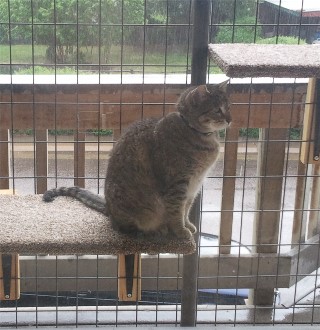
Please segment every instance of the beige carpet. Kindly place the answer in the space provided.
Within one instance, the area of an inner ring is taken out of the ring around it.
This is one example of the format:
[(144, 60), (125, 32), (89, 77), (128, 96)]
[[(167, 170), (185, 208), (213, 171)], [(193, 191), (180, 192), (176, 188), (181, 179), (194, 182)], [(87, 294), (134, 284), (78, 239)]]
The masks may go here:
[(104, 216), (93, 210), (89, 209), (77, 201), (66, 197), (60, 197), (50, 203), (43, 202), (40, 195), (16, 196), (0, 195), (0, 226), (1, 230), (0, 243), (0, 253), (41, 254), (111, 254), (109, 255), (140, 253), (172, 253), (189, 254), (195, 252), (195, 242), (191, 240), (179, 240), (175, 237), (167, 238), (138, 238), (123, 234), (113, 230), (110, 221)]
[(210, 57), (223, 71), (228, 77), (275, 77), (284, 78), (288, 77), (299, 78), (320, 77), (320, 45), (278, 45), (246, 44), (210, 44), (209, 49)]

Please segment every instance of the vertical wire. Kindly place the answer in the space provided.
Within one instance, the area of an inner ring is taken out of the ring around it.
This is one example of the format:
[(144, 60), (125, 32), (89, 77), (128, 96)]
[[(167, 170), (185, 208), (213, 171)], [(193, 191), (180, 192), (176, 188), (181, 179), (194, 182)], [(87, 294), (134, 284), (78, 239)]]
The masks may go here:
[(55, 281), (56, 297), (55, 302), (56, 300), (56, 307), (55, 305), (56, 311), (55, 319), (56, 323), (55, 326), (58, 327), (59, 317), (59, 312), (58, 314), (59, 308), (58, 310), (59, 304), (59, 288), (58, 271), (58, 256), (55, 256)]
[(231, 43), (234, 43), (235, 35), (235, 28), (237, 24), (236, 21), (236, 12), (237, 4), (237, 0), (233, 0), (233, 11), (232, 28), (232, 32)]
[(158, 326), (158, 317), (159, 293), (159, 286), (160, 268), (160, 254), (158, 254), (157, 257), (157, 266), (156, 283), (156, 316), (155, 325)]
[(38, 255), (36, 255), (35, 258), (35, 264), (36, 262), (35, 268), (35, 272), (36, 278), (35, 278), (36, 296), (35, 298), (36, 302), (35, 314), (36, 318), (36, 327), (38, 327), (38, 308), (39, 300), (38, 302), (39, 294), (39, 282), (38, 280), (39, 276), (38, 259)]
[(56, 1), (58, 0), (53, 0), (53, 23), (54, 45), (53, 44), (54, 52), (53, 50), (54, 57), (54, 80), (55, 90), (56, 92), (54, 96), (54, 133), (55, 131), (54, 138), (54, 187), (58, 187), (58, 148), (57, 133), (56, 135), (57, 129), (57, 92), (58, 88), (57, 81), (57, 56), (56, 52), (57, 42), (57, 18)]
[(121, 36), (120, 55), (120, 97), (119, 101), (120, 105), (119, 104), (120, 118), (120, 135), (122, 132), (122, 122), (123, 102), (123, 77), (124, 57), (124, 22), (125, 18), (124, 13), (124, 8), (125, 4), (124, 0), (122, 0), (121, 13)]
[(11, 166), (12, 188), (15, 193), (15, 158), (14, 133), (14, 122), (13, 117), (14, 119), (13, 102), (14, 95), (13, 88), (13, 70), (12, 65), (13, 67), (12, 54), (12, 44), (11, 23), (11, 9), (10, 0), (7, 0), (8, 10), (8, 23), (9, 51), (9, 60), (10, 82), (10, 112), (12, 120), (11, 123), (10, 135), (11, 143)]
[(257, 0), (256, 4), (254, 5), (256, 6), (255, 9), (255, 15), (254, 32), (254, 38), (253, 42), (256, 43), (257, 37), (257, 31), (258, 25), (261, 26), (259, 20), (259, 7), (260, 3), (259, 1), (261, 0)]
[(188, 29), (187, 48), (186, 55), (187, 53), (186, 64), (186, 75), (185, 84), (188, 85), (188, 75), (190, 62), (189, 58), (191, 47), (191, 42), (190, 44), (192, 29), (191, 30), (192, 24), (192, 0), (189, 0), (189, 7), (188, 14), (189, 12), (188, 19)]
[(276, 31), (276, 44), (278, 44), (279, 35), (280, 21), (281, 14), (282, 0), (280, 0), (279, 3), (278, 7), (278, 11), (275, 25)]
[(164, 71), (163, 94), (163, 98), (162, 115), (164, 116), (166, 111), (166, 107), (165, 103), (166, 99), (166, 92), (167, 66), (168, 48), (168, 33), (169, 15), (169, 0), (166, 0), (166, 18), (165, 37), (165, 48), (164, 67)]
[[(100, 165), (101, 157), (100, 159), (101, 147), (101, 136), (99, 133), (101, 129), (101, 120), (102, 116), (101, 111), (101, 65), (102, 65), (101, 58), (102, 34), (102, 0), (99, 0), (98, 26), (98, 68), (99, 66), (98, 73), (98, 85), (99, 83), (98, 90), (98, 133), (97, 142), (98, 140), (97, 149), (97, 193), (100, 194)], [(99, 323), (99, 300), (100, 296), (99, 287), (99, 274), (100, 270), (99, 265), (99, 255), (96, 255), (96, 300), (95, 323), (96, 328)]]
[[(251, 79), (251, 83), (249, 89), (249, 103), (248, 107), (247, 126), (247, 132), (245, 144), (244, 168), (243, 179), (243, 188), (242, 199), (241, 210), (240, 223), (239, 238), (239, 242), (241, 245), (243, 230), (243, 218), (244, 206), (245, 192), (246, 176), (248, 156), (248, 134), (250, 115), (251, 111), (252, 99), (252, 77)], [(238, 296), (238, 291), (240, 272), (241, 247), (239, 244), (238, 253), (237, 267), (236, 286), (236, 296)], [(257, 4), (256, 2), (256, 15), (254, 29), (254, 42), (256, 42), (257, 32), (258, 16), (259, 0)], [(236, 324), (237, 314), (237, 304), (235, 301), (235, 304), (234, 325)]]
[[(85, 162), (85, 155), (83, 160), (80, 154), (80, 150), (79, 141), (82, 137), (81, 130), (80, 118), (79, 99), (79, 69), (80, 65), (79, 60), (80, 59), (79, 54), (80, 51), (79, 46), (79, 0), (76, 0), (76, 47), (77, 51), (76, 58), (76, 113), (77, 115), (76, 134), (73, 134), (74, 138), (74, 150), (73, 165), (76, 161), (76, 168), (74, 168), (73, 180), (77, 179), (77, 186), (82, 181), (80, 176), (79, 178), (80, 170), (79, 172), (80, 163), (80, 159)], [(84, 144), (84, 141), (80, 142)], [(83, 184), (85, 185), (85, 181)], [(77, 158), (76, 160), (75, 155)]]
[(299, 18), (298, 33), (298, 44), (300, 44), (301, 32), (302, 28), (303, 14), (303, 8), (304, 0), (302, 0), (302, 6), (299, 14)]
[[(119, 117), (120, 125), (119, 123), (120, 135), (122, 132), (122, 121), (123, 101), (123, 66), (124, 46), (124, 8), (125, 4), (124, 0), (122, 0), (121, 3), (121, 36), (120, 57), (120, 90), (119, 111)], [(119, 297), (117, 297), (116, 302), (116, 326), (118, 326), (119, 303)], [(117, 280), (117, 292), (119, 292), (119, 281)], [(117, 279), (119, 278), (119, 269), (117, 266)]]
[[(142, 68), (142, 79), (141, 98), (141, 119), (144, 119), (144, 101), (145, 83), (145, 75), (146, 55), (146, 35), (147, 31), (146, 27), (147, 23), (147, 1), (149, 0), (144, 0), (144, 12), (143, 31), (143, 49)], [(138, 313), (139, 309), (138, 308), (138, 301), (136, 301), (136, 327), (138, 324)], [(139, 280), (138, 282), (137, 280), (137, 286), (138, 284)]]
[[(100, 155), (101, 151), (101, 136), (100, 132), (102, 128), (101, 117), (102, 119), (101, 106), (101, 93), (102, 95), (101, 88), (101, 64), (102, 66), (101, 59), (101, 49), (102, 41), (101, 43), (102, 37), (101, 35), (102, 31), (102, 0), (99, 0), (99, 4), (98, 23), (98, 98), (97, 102), (98, 112), (98, 119), (97, 117), (98, 123), (97, 145), (97, 192), (99, 195), (100, 191), (100, 165), (101, 159)], [(95, 31), (95, 25), (94, 27), (93, 31), (94, 29)]]
[[(180, 254), (178, 254), (176, 255), (177, 263), (177, 268), (176, 285), (176, 292), (179, 292), (180, 286), (179, 288), (180, 275), (181, 271), (180, 273), (181, 266), (180, 265), (181, 258)], [(178, 319), (179, 313), (178, 314), (179, 308), (179, 304), (181, 304), (181, 290), (179, 299), (178, 297), (176, 298), (175, 313), (175, 324), (177, 327), (178, 323)]]
[(142, 101), (141, 108), (141, 119), (145, 118), (144, 117), (144, 90), (145, 78), (145, 74), (146, 48), (146, 44), (147, 24), (147, 1), (149, 0), (144, 0), (144, 13), (143, 32), (143, 48), (142, 67), (142, 79), (141, 98), (141, 103)]
[(33, 133), (33, 171), (34, 175), (33, 179), (34, 187), (34, 193), (38, 193), (37, 188), (38, 188), (38, 184), (39, 174), (37, 168), (37, 161), (38, 155), (37, 150), (38, 144), (36, 143), (37, 139), (36, 119), (35, 100), (35, 75), (34, 54), (34, 11), (33, 0), (30, 0), (31, 18), (31, 58), (32, 64), (31, 62), (32, 68), (32, 105), (33, 105), (32, 109), (32, 113), (33, 119), (32, 117)]
[(201, 237), (202, 229), (203, 203), (204, 190), (203, 185), (202, 185), (200, 193), (200, 197), (199, 214), (199, 232), (197, 246), (199, 256), (197, 260), (197, 269), (196, 286), (197, 290), (196, 295), (196, 299), (195, 318), (195, 326), (197, 326), (198, 320), (198, 307), (197, 309), (199, 299), (199, 295), (198, 291), (199, 285), (200, 267), (201, 255)]
[[(95, 326), (98, 327), (99, 323), (99, 299), (100, 295), (99, 288), (99, 275), (100, 271), (99, 262), (99, 255), (96, 255), (96, 278), (95, 276), (96, 283), (96, 287), (95, 304), (95, 309), (96, 307), (95, 314)], [(101, 4), (101, 1), (100, 2)]]
[[(213, 246), (213, 248), (217, 248), (218, 252), (218, 257), (216, 258), (217, 262), (217, 267), (216, 274), (215, 279), (216, 277), (216, 303), (214, 309), (214, 324), (216, 325), (218, 321), (218, 316), (219, 310), (218, 305), (219, 307), (219, 286), (220, 272), (220, 268), (221, 262), (220, 264), (221, 256), (220, 249), (218, 248), (218, 244)], [(210, 43), (212, 41), (213, 35), (212, 31), (214, 14), (215, 14), (213, 8), (213, 3), (211, 0), (211, 9), (210, 22), (209, 39)], [(210, 73), (211, 59), (209, 56), (208, 63), (208, 82), (210, 82)], [(218, 21), (220, 17), (218, 15)]]
[[(79, 182), (79, 172), (80, 160), (81, 158), (80, 153), (79, 138), (83, 138), (80, 130), (81, 126), (80, 121), (79, 98), (79, 54), (80, 50), (79, 43), (79, 0), (77, 0), (76, 3), (76, 46), (77, 51), (76, 62), (76, 75), (77, 79), (76, 84), (76, 99), (77, 115), (76, 142), (75, 140), (77, 150), (76, 155), (78, 159), (73, 158), (74, 163), (76, 160), (77, 166), (76, 173), (74, 173), (74, 177), (76, 176), (77, 181)], [(79, 319), (79, 314), (78, 316), (79, 310), (79, 258), (76, 254), (76, 277), (75, 281), (76, 287), (76, 327), (78, 327)], [(85, 161), (85, 158), (81, 160), (81, 161)], [(83, 184), (85, 185), (85, 181)]]
[[(121, 36), (120, 55), (120, 88), (119, 107), (119, 125), (120, 135), (122, 132), (122, 124), (123, 104), (123, 66), (124, 46), (124, 0), (122, 0), (121, 5)], [(114, 139), (113, 140), (115, 139), (115, 132), (113, 132)]]
[[(213, 41), (213, 31), (212, 33), (213, 28), (214, 14), (215, 14), (213, 6), (213, 2), (211, 0), (211, 13), (209, 21), (209, 43), (212, 43)], [(212, 57), (208, 56), (208, 63), (207, 78), (207, 82), (210, 83), (210, 76), (211, 62), (211, 58)]]

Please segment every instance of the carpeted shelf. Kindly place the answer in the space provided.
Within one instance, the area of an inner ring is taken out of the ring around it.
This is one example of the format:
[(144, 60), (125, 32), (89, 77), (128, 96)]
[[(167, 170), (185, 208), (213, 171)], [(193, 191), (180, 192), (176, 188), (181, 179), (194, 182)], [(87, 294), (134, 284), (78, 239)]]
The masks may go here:
[(41, 254), (108, 254), (112, 255), (123, 254), (146, 253), (152, 254), (161, 253), (190, 254), (195, 251), (195, 242), (191, 240), (180, 240), (175, 237), (159, 238), (134, 237), (120, 233), (112, 229), (109, 219), (97, 212), (88, 208), (79, 202), (67, 197), (60, 197), (50, 203), (43, 202), (41, 195), (19, 196), (0, 195), (0, 224), (1, 230), (0, 253)]
[(320, 45), (285, 45), (279, 44), (275, 45), (253, 44), (209, 44), (209, 53), (211, 58), (226, 75), (233, 78), (252, 77), (270, 77), (287, 78), (291, 77), (296, 78), (320, 77)]

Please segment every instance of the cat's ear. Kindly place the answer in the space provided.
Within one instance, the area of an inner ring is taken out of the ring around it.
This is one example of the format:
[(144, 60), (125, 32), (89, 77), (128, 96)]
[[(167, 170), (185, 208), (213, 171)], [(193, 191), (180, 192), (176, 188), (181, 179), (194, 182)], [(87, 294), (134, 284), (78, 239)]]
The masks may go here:
[(190, 90), (187, 95), (186, 98), (187, 103), (194, 105), (199, 104), (203, 98), (204, 94), (206, 94), (206, 87), (205, 85), (201, 85), (196, 87), (195, 87)]
[(226, 93), (227, 91), (227, 87), (230, 81), (230, 79), (227, 80), (222, 82), (216, 85), (220, 90)]

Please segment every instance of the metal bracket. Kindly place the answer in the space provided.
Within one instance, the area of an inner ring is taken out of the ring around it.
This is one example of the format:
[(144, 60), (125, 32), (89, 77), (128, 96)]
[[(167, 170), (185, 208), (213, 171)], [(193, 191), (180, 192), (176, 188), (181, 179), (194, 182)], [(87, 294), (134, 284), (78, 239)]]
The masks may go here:
[(3, 278), (2, 277), (3, 285), (3, 292), (4, 298), (9, 300), (10, 299), (11, 291), (11, 280), (12, 274), (11, 276), (12, 262), (12, 255), (8, 254), (2, 254), (1, 257), (2, 270)]
[(129, 255), (125, 255), (125, 262), (126, 280), (126, 287), (127, 297), (130, 298), (132, 297), (133, 289), (133, 285), (134, 267), (135, 255), (133, 254)]
[(15, 300), (19, 299), (20, 295), (20, 274), (19, 255), (15, 253), (13, 254), (0, 254), (0, 300)]
[(129, 255), (118, 255), (118, 296), (120, 301), (136, 301), (141, 300), (141, 254), (131, 254)]

